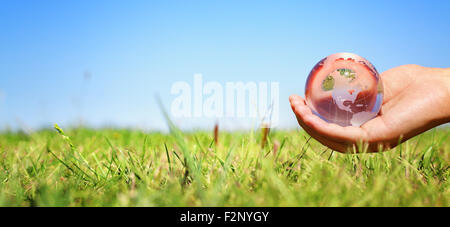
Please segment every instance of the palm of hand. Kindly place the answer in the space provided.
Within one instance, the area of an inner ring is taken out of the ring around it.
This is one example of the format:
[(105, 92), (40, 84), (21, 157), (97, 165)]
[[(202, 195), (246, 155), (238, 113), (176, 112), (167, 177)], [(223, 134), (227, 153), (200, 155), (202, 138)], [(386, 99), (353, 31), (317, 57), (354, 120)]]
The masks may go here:
[(426, 68), (414, 65), (405, 65), (386, 71), (380, 75), (384, 86), (384, 98), (381, 110), (378, 116), (359, 127), (350, 126), (348, 127), (342, 127), (335, 124), (327, 123), (312, 113), (303, 98), (294, 95), (290, 97), (291, 106), (297, 118), (299, 123), (310, 135), (323, 144), (335, 150), (342, 152), (347, 152), (361, 142), (365, 142), (368, 147), (368, 151), (373, 152), (396, 146), (399, 142), (403, 141), (442, 123), (435, 120), (441, 106), (446, 105), (445, 94), (438, 92), (446, 89), (436, 89), (439, 84), (432, 75), (430, 71), (435, 69)]

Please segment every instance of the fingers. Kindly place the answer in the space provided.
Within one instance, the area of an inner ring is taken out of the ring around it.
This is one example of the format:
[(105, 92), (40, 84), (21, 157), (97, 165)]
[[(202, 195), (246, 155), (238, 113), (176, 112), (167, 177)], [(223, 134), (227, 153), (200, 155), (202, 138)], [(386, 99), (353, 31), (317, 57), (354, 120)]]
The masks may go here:
[(300, 125), (307, 133), (318, 141), (325, 146), (326, 146), (334, 150), (345, 153), (346, 151), (347, 153), (347, 147), (349, 147), (345, 144), (339, 143), (328, 139), (319, 134), (312, 130), (300, 120), (297, 117), (298, 122)]
[[(347, 145), (330, 140), (324, 137), (313, 130), (308, 126), (305, 123), (300, 117), (302, 115), (296, 114), (296, 116), (297, 120), (300, 125), (307, 133), (318, 141), (322, 144), (334, 150), (341, 152), (347, 152)], [(297, 102), (303, 102), (304, 104), (304, 100), (300, 97), (295, 97), (294, 99), (290, 98), (294, 102), (291, 102), (292, 106), (291, 106), (295, 113), (295, 105), (300, 104)]]
[(331, 124), (326, 122), (319, 117), (312, 113), (311, 109), (307, 105), (304, 99), (297, 95), (291, 95), (290, 100), (291, 106), (298, 120), (300, 125), (312, 136), (316, 138), (319, 142), (324, 143), (328, 146), (332, 144), (333, 146), (341, 148), (341, 150), (344, 145), (345, 149), (350, 145), (357, 143), (361, 141), (367, 141), (367, 133), (362, 129), (358, 127), (348, 126), (350, 127), (343, 127), (335, 124)]

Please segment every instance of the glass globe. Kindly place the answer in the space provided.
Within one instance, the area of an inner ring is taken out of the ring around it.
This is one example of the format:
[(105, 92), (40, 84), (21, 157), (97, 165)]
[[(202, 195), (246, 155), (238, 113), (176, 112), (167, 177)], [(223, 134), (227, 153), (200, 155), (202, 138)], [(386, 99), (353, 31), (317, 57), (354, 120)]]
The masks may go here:
[(383, 98), (383, 89), (382, 82), (376, 69), (369, 61), (355, 54), (349, 53), (337, 53), (329, 56), (323, 59), (314, 66), (309, 75), (306, 83), (305, 94), (307, 105), (311, 108), (313, 113), (330, 123), (334, 123), (343, 126), (360, 126), (376, 116), (380, 110)]

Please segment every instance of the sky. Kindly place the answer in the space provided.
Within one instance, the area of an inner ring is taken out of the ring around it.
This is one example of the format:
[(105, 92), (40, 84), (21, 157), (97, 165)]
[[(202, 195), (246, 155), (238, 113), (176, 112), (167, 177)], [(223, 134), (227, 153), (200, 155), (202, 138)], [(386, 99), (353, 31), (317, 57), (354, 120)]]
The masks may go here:
[[(280, 92), (280, 128), (298, 128), (287, 99), (291, 93), (303, 95), (306, 78), (313, 66), (321, 59), (333, 53), (350, 52), (363, 56), (373, 63), (379, 72), (405, 64), (417, 64), (430, 67), (450, 67), (450, 1), (251, 1), (83, 1), (43, 1), (0, 0), (0, 129), (15, 129), (34, 130), (57, 123), (65, 127), (75, 126), (81, 124), (93, 127), (114, 126), (166, 131), (167, 127), (154, 95), (160, 96), (165, 107), (169, 108), (175, 96), (170, 93), (172, 85), (179, 80), (192, 83), (194, 74), (201, 73), (205, 81), (216, 81), (223, 84), (229, 81), (256, 81), (279, 82)], [(175, 123), (184, 129), (209, 128), (221, 119), (201, 118), (197, 119), (174, 119)], [(245, 124), (239, 121), (222, 123), (230, 128), (238, 128)]]

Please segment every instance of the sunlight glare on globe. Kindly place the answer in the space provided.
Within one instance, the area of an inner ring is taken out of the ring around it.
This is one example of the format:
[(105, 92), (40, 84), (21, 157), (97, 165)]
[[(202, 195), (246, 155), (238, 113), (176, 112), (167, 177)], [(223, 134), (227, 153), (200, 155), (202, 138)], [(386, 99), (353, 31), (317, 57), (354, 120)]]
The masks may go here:
[(377, 71), (373, 65), (365, 59), (355, 54), (349, 53), (338, 53), (329, 56), (323, 59), (314, 66), (309, 75), (306, 83), (305, 94), (307, 105), (311, 108), (312, 112), (327, 122), (337, 124), (341, 126), (356, 126), (358, 127), (377, 116), (380, 110), (383, 98), (383, 88), (381, 80)]

